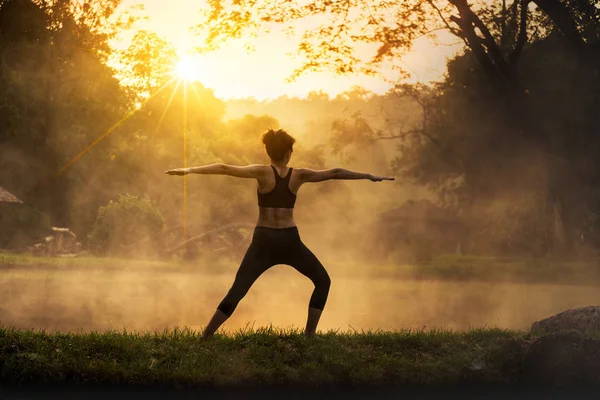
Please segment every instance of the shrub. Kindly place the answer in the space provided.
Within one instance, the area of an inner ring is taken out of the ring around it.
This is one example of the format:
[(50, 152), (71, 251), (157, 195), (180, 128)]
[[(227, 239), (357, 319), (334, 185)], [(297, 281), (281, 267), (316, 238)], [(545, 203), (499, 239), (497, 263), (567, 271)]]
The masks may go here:
[(548, 253), (551, 244), (552, 228), (552, 219), (544, 199), (538, 194), (527, 193), (521, 196), (514, 196), (509, 200), (500, 199), (488, 204), (478, 221), (479, 227), (474, 238), (475, 246), (482, 253), (501, 255), (526, 256), (542, 256)]
[(117, 201), (112, 200), (105, 206), (100, 207), (89, 237), (89, 249), (96, 253), (109, 255), (130, 256), (154, 256), (158, 254), (159, 244), (165, 225), (163, 216), (153, 201), (147, 197), (139, 198), (130, 194), (120, 195)]
[(50, 218), (45, 214), (27, 205), (19, 204), (0, 204), (0, 248), (16, 249), (31, 245), (45, 236), (52, 233)]

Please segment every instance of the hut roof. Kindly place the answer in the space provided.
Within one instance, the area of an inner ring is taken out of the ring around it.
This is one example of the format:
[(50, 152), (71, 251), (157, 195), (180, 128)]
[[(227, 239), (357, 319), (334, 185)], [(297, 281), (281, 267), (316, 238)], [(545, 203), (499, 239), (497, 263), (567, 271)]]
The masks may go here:
[(0, 203), (16, 203), (21, 204), (24, 203), (15, 196), (2, 187), (0, 185)]

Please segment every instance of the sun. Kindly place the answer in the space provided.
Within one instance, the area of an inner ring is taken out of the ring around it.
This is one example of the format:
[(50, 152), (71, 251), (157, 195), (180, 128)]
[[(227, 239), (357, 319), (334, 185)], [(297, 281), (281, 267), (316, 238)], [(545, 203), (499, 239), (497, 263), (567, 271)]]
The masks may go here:
[(182, 57), (179, 61), (176, 66), (175, 73), (179, 78), (188, 81), (198, 81), (200, 77), (200, 67), (199, 63), (195, 60), (189, 57)]

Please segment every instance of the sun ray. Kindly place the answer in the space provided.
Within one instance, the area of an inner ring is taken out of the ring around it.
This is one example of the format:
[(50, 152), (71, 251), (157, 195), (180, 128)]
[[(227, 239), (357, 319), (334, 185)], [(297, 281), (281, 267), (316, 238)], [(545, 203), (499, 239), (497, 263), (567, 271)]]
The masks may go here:
[[(184, 83), (183, 90), (183, 164), (184, 168), (187, 168), (187, 88), (188, 84)], [(183, 233), (184, 241), (188, 240), (187, 239), (187, 234), (186, 230), (187, 226), (187, 177), (185, 174), (183, 177), (183, 214)], [(184, 254), (186, 254), (186, 247), (184, 247)]]
[(191, 83), (190, 84), (190, 85), (196, 97), (199, 102), (201, 101), (200, 97), (197, 91), (193, 82)]
[(181, 83), (181, 79), (178, 79), (177, 84), (172, 94), (159, 121), (156, 128), (157, 133), (159, 129), (170, 106), (175, 95)]
[(54, 174), (44, 181), (38, 188), (44, 187), (57, 178), (66, 170), (94, 147), (98, 143), (138, 111), (154, 97), (160, 93), (160, 92), (177, 78), (173, 78), (162, 86), (154, 93), (149, 96), (141, 105), (135, 105), (125, 116), (92, 142), (83, 150), (64, 165)]

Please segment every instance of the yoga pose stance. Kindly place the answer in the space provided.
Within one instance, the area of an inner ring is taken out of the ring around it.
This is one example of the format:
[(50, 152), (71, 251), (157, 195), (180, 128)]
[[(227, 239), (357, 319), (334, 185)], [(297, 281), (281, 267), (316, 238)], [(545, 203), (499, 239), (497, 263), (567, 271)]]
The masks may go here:
[(325, 181), (332, 179), (344, 179), (348, 180), (367, 179), (376, 182), (395, 179), (369, 174), (355, 172), (339, 168), (325, 170), (295, 169), (288, 167), (295, 139), (282, 130), (269, 130), (262, 138), (271, 161), (271, 166), (261, 165), (235, 166), (223, 164), (213, 164), (199, 167), (172, 169), (164, 172), (169, 175), (202, 174), (216, 174), (255, 179), (259, 182), (257, 191), (259, 210), (259, 218), (253, 234), (252, 241), (242, 261), (231, 288), (219, 305), (203, 333), (203, 338), (211, 337), (220, 326), (231, 316), (237, 305), (260, 275), (272, 266), (279, 264), (290, 265), (311, 280), (315, 287), (310, 300), (305, 335), (312, 336), (316, 331), (317, 325), (326, 302), (330, 286), (330, 278), (324, 267), (311, 251), (301, 241), (293, 216), (293, 210), (298, 190), (304, 183)]

